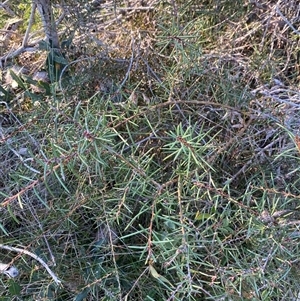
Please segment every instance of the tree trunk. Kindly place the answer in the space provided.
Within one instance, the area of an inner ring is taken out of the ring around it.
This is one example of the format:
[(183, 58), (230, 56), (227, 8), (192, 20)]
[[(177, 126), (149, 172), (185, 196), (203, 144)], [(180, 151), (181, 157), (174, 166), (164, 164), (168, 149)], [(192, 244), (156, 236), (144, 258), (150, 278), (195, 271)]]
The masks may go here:
[(56, 25), (52, 11), (51, 2), (51, 0), (33, 0), (36, 5), (38, 10), (41, 17), (42, 22), (44, 30), (47, 40), (49, 43), (51, 48), (60, 48), (59, 40)]

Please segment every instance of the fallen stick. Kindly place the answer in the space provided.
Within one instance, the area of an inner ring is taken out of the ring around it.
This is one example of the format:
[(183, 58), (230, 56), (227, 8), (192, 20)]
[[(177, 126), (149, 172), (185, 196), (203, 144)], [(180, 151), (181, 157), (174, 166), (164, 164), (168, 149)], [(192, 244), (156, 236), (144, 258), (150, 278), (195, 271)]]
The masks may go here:
[[(41, 264), (47, 271), (53, 279), (56, 284), (61, 284), (61, 280), (54, 274), (46, 263), (39, 257), (33, 253), (24, 249), (13, 247), (1, 244), (0, 243), (0, 248), (3, 249), (20, 253), (21, 254), (25, 254), (33, 258), (39, 262), (41, 263)], [(4, 264), (0, 264), (0, 272), (4, 273), (9, 276), (12, 277), (16, 277), (19, 272), (18, 271), (18, 269), (13, 266), (9, 268), (9, 265)], [(12, 276), (16, 273), (17, 273), (15, 276)]]

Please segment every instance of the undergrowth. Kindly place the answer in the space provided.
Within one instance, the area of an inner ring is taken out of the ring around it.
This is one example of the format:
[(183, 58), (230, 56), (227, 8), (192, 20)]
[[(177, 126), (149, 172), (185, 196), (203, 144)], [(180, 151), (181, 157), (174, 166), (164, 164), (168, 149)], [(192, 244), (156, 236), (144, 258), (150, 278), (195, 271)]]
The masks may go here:
[[(233, 5), (231, 0), (199, 4), (195, 1), (157, 3), (150, 13), (138, 12), (142, 18), (128, 18), (118, 30), (122, 38), (111, 35), (116, 47), (110, 54), (101, 57), (83, 55), (72, 62), (64, 80), (49, 84), (50, 95), (31, 93), (29, 81), (15, 92), (16, 98), (1, 100), (0, 146), (1, 244), (30, 250), (42, 258), (63, 283), (57, 285), (41, 265), (25, 254), (3, 251), (0, 261), (16, 265), (21, 275), (11, 280), (3, 276), (0, 280), (0, 300), (275, 300), (299, 300), (299, 174), (298, 91), (296, 86), (299, 64), (296, 58), (300, 35), (286, 23), (280, 28), (278, 9), (296, 28), (297, 22), (290, 5), (298, 6), (292, 1), (283, 1)], [(281, 34), (275, 36), (274, 29)]]

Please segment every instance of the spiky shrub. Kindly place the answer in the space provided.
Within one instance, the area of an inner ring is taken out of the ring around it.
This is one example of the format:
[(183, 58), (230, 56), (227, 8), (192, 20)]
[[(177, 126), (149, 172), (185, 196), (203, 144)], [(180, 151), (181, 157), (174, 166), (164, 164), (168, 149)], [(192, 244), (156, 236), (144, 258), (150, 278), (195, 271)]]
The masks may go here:
[[(146, 62), (141, 58), (134, 76), (132, 69), (133, 61), (129, 59), (118, 73), (108, 59), (105, 64), (115, 86), (110, 90), (91, 93), (91, 87), (80, 85), (77, 76), (72, 77), (62, 85), (62, 91), (49, 98), (47, 102), (40, 102), (29, 112), (12, 112), (3, 106), (1, 162), (2, 228), (2, 242), (7, 245), (21, 244), (46, 260), (62, 281), (62, 286), (57, 287), (44, 270), (26, 255), (4, 254), (3, 262), (12, 259), (21, 271), (21, 278), (2, 282), (1, 297), (29, 300), (262, 300), (297, 300), (298, 238), (298, 151), (294, 146), (300, 141), (295, 130), (298, 114), (294, 104), (296, 89), (282, 85), (276, 88), (259, 84), (272, 75), (267, 67), (254, 74), (258, 62), (266, 58), (266, 53), (259, 55), (248, 50), (242, 55), (237, 55), (242, 45), (232, 48), (229, 44), (232, 31), (231, 22), (224, 22), (224, 16), (234, 22), (248, 16), (251, 7), (241, 6), (236, 15), (229, 1), (221, 1), (218, 8), (209, 1), (202, 5), (191, 1), (174, 6), (158, 6), (156, 14), (152, 15), (158, 23), (156, 36)], [(104, 63), (86, 65), (84, 81), (89, 76), (95, 80)], [(273, 70), (280, 70), (281, 63), (274, 60)], [(238, 37), (240, 42), (248, 38), (260, 38), (248, 35)], [(222, 45), (218, 44), (220, 35), (225, 38)], [(286, 104), (285, 108), (278, 109), (279, 102)], [(282, 1), (280, 10), (288, 9)], [(207, 35), (198, 35), (201, 28)], [(214, 50), (218, 45), (222, 53)]]

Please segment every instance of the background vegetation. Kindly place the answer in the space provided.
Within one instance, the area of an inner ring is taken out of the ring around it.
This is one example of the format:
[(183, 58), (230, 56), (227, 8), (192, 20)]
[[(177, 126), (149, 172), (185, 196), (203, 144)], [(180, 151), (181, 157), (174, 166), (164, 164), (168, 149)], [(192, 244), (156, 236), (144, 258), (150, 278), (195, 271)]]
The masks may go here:
[[(38, 52), (25, 52), (6, 62), (2, 78), (0, 112), (0, 195), (1, 201), (0, 244), (28, 249), (43, 259), (63, 283), (57, 285), (41, 265), (27, 254), (1, 250), (1, 262), (14, 264), (21, 272), (14, 280), (0, 275), (0, 300), (292, 300), (299, 300), (299, 150), (299, 3), (292, 0), (266, 1), (173, 1), (135, 1), (115, 1), (66, 3), (64, 7), (53, 5), (57, 19), (63, 9), (66, 13), (58, 28), (62, 45), (62, 52), (55, 52), (45, 43), (40, 43)], [(29, 15), (31, 2), (11, 1), (11, 8), (25, 23)], [(19, 45), (25, 26), (16, 29), (3, 56)], [(48, 81), (34, 80), (34, 73), (42, 69), (48, 74)], [(14, 65), (27, 67), (26, 75), (5, 70)], [(7, 81), (6, 71), (17, 84), (15, 88)], [(1, 21), (11, 18), (3, 9)], [(39, 20), (36, 15), (35, 23), (38, 29)]]

